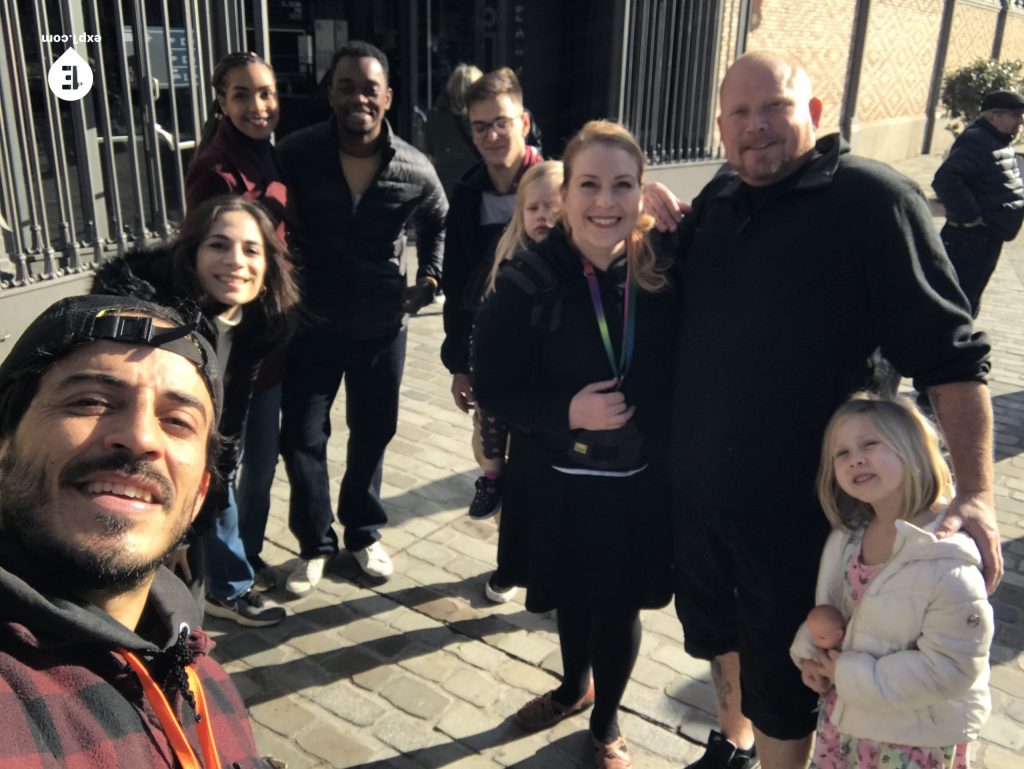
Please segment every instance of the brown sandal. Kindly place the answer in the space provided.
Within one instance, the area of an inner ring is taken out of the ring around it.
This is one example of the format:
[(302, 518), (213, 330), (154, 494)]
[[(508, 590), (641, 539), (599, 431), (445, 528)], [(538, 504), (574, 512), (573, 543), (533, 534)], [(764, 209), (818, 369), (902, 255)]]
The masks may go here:
[(524, 729), (531, 731), (536, 731), (548, 728), (568, 717), (580, 712), (594, 704), (594, 685), (592, 679), (587, 690), (577, 702), (570, 706), (563, 705), (552, 699), (553, 691), (548, 692), (532, 700), (518, 710), (514, 717), (517, 724)]
[(630, 769), (633, 765), (628, 753), (627, 745), (624, 737), (620, 735), (617, 739), (610, 743), (605, 744), (592, 737), (595, 753), (595, 761), (596, 769)]

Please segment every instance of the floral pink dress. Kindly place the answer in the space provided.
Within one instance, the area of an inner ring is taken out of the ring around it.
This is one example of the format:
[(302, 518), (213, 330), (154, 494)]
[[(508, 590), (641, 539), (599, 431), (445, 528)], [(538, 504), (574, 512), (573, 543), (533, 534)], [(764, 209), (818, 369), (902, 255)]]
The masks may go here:
[[(836, 703), (836, 691), (834, 687), (822, 698), (815, 744), (810, 769), (969, 769), (969, 757), (967, 744), (936, 748), (924, 748), (887, 743), (841, 734), (830, 719)], [(844, 603), (852, 607), (857, 605), (871, 580), (878, 574), (884, 564), (868, 565), (863, 562), (858, 551), (847, 564), (844, 585)]]

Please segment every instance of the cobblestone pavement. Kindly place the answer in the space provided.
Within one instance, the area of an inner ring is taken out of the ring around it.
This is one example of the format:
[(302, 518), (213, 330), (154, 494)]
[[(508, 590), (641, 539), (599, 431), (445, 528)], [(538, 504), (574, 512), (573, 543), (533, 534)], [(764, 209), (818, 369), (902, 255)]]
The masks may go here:
[[(546, 733), (526, 735), (510, 721), (511, 713), (532, 697), (555, 686), (560, 665), (552, 616), (526, 613), (521, 598), (497, 607), (483, 597), (483, 584), (494, 563), (496, 532), (494, 522), (472, 522), (465, 514), (477, 473), (469, 446), (471, 420), (454, 408), (448, 390), (450, 379), (437, 358), (443, 331), (438, 307), (411, 320), (399, 430), (386, 456), (383, 495), (392, 519), (381, 540), (395, 561), (395, 578), (379, 587), (354, 578), (356, 567), (344, 554), (333, 564), (317, 593), (292, 601), (280, 589), (274, 594), (292, 613), (278, 628), (252, 630), (211, 618), (209, 628), (218, 639), (216, 655), (231, 672), (248, 706), (261, 749), (297, 769), (332, 767), (570, 768), (593, 766), (585, 716), (572, 717)], [(1008, 574), (994, 598), (998, 627), (992, 654), (994, 712), (974, 752), (976, 769), (1020, 768), (1024, 734), (1024, 321), (1024, 244), (1008, 249), (985, 296), (980, 325), (991, 334), (995, 349), (991, 386), (996, 413), (997, 504)], [(679, 625), (670, 607), (644, 613), (641, 654), (622, 706), (620, 721), (638, 769), (679, 768), (698, 757), (714, 716), (708, 665), (683, 653)], [(264, 557), (286, 574), (296, 556), (295, 542), (285, 526), (288, 490), (283, 467), (279, 465)], [(334, 430), (329, 449), (331, 480), (337, 490), (345, 454), (344, 401), (340, 396), (332, 412)], [(925, 156), (898, 166), (926, 187), (939, 160)]]

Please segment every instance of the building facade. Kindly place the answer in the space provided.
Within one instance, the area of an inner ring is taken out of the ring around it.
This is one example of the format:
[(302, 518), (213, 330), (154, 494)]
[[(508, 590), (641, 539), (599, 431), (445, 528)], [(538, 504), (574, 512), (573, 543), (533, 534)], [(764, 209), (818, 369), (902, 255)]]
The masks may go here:
[[(651, 161), (651, 177), (665, 181), (684, 197), (692, 196), (720, 165), (721, 149), (715, 125), (717, 85), (727, 65), (743, 50), (772, 49), (792, 53), (804, 63), (825, 105), (823, 132), (842, 130), (859, 153), (890, 161), (946, 147), (951, 142), (937, 103), (942, 75), (981, 56), (1005, 60), (1024, 58), (1024, 0), (457, 0), (113, 0), (0, 0), (0, 283), (0, 353), (39, 309), (57, 298), (87, 289), (95, 263), (142, 240), (169, 235), (184, 212), (183, 177), (211, 103), (209, 80), (215, 61), (232, 50), (255, 50), (272, 62), (277, 74), (281, 105), (278, 137), (327, 117), (325, 73), (333, 51), (348, 39), (367, 39), (390, 55), (395, 102), (390, 117), (399, 134), (421, 144), (427, 112), (456, 64), (467, 61), (486, 69), (508, 64), (519, 72), (547, 154), (558, 156), (568, 137), (587, 119), (612, 116), (633, 129)], [(67, 102), (50, 88), (53, 71), (80, 84), (78, 69), (60, 70), (71, 47), (90, 70), (94, 82), (86, 96)]]

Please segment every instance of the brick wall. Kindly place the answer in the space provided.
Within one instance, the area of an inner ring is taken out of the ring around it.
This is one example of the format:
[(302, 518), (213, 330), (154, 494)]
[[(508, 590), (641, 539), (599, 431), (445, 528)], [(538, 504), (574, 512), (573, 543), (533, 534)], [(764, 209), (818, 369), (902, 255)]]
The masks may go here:
[[(943, 0), (875, 0), (871, 3), (854, 122), (854, 145), (856, 150), (889, 161), (919, 153), (926, 129), (926, 111), (943, 11)], [(824, 105), (821, 134), (838, 129), (846, 84), (856, 3), (852, 0), (754, 0), (752, 26), (748, 38), (748, 50), (775, 50), (791, 54), (804, 64)], [(991, 0), (956, 0), (945, 70), (950, 72), (978, 58), (991, 55), (1000, 4)], [(1024, 59), (1024, 13), (1012, 11), (1008, 15), (1001, 54), (1001, 59)], [(939, 150), (943, 146), (944, 127), (940, 117), (933, 133)]]
[(858, 101), (855, 116), (857, 122), (863, 124), (924, 114), (941, 22), (942, 3), (931, 0), (877, 0), (871, 5)]
[(1017, 59), (1024, 60), (1024, 14), (1011, 12), (1007, 19), (1000, 56), (1001, 60), (1012, 60)]
[(999, 9), (981, 7), (961, 2), (956, 6), (945, 66), (945, 72), (949, 73), (974, 61), (979, 58), (987, 58), (991, 55)]
[(774, 50), (791, 54), (803, 63), (814, 85), (815, 94), (822, 100), (824, 107), (821, 129), (822, 133), (834, 132), (838, 128), (847, 72), (848, 55), (852, 34), (854, 3), (849, 0), (761, 0), (758, 14), (753, 21), (755, 25), (748, 37), (748, 50)]

